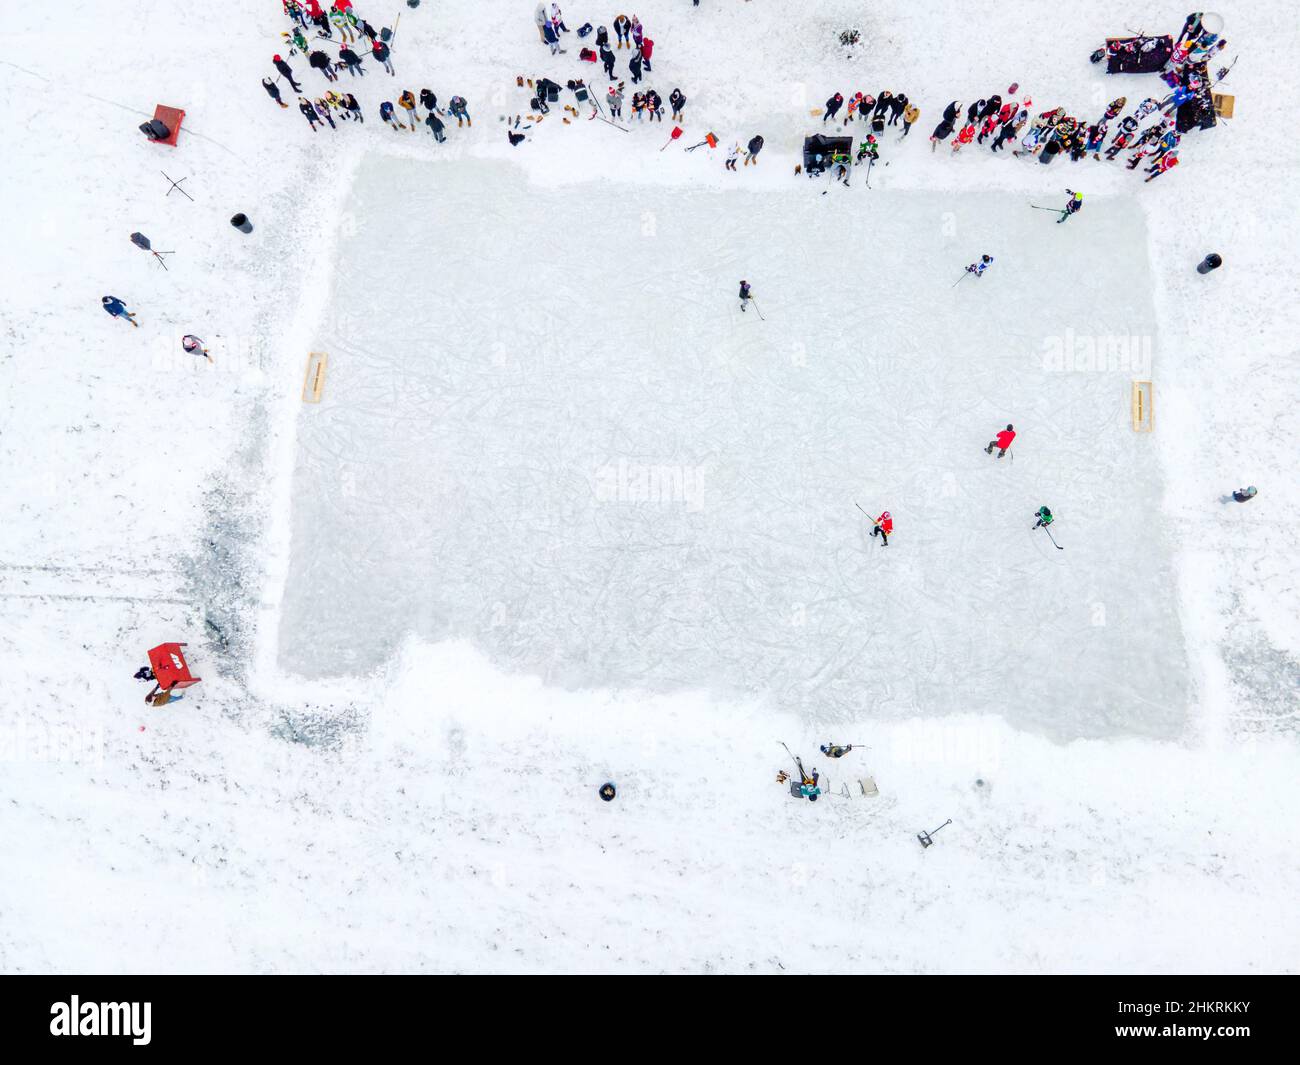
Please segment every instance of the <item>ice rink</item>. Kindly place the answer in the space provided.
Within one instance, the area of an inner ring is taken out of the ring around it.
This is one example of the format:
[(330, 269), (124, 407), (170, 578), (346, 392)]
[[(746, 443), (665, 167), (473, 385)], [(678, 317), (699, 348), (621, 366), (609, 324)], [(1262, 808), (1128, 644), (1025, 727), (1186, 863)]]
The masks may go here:
[[(1188, 705), (1186, 664), (1160, 510), (1162, 478), (1151, 438), (1130, 427), (1131, 380), (1160, 381), (1143, 216), (1129, 199), (1094, 199), (1066, 226), (1012, 194), (944, 194), (793, 186), (807, 195), (746, 190), (692, 191), (603, 182), (539, 188), (511, 165), (463, 160), (450, 167), (372, 156), (361, 166), (343, 228), (330, 317), (316, 345), (331, 356), (323, 403), (303, 406), (294, 481), (292, 559), (280, 623), (281, 666), (308, 677), (369, 673), (407, 637), (471, 639), (501, 665), (564, 686), (758, 693), (819, 723), (987, 710), (1057, 739), (1127, 734), (1178, 736)], [(855, 504), (894, 514), (896, 534), (883, 549)], [(982, 448), (1010, 420), (1020, 434), (1012, 455), (997, 463)], [(1059, 552), (1032, 523), (1040, 503), (1052, 507)], [(752, 282), (765, 322), (735, 300), (739, 278)], [(996, 257), (988, 276), (954, 281), (984, 251)]]

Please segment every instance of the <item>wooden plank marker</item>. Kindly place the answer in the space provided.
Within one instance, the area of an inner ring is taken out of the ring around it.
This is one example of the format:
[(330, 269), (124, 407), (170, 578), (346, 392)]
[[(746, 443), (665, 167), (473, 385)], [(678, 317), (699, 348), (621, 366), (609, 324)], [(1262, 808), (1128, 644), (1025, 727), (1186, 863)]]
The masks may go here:
[(1131, 402), (1131, 412), (1133, 429), (1137, 432), (1151, 432), (1153, 428), (1153, 384), (1149, 381), (1133, 381), (1132, 385)]
[(319, 403), (322, 397), (328, 361), (328, 353), (318, 352), (313, 352), (309, 354), (304, 382), (302, 398), (305, 403)]
[(1234, 116), (1235, 96), (1227, 94), (1212, 94), (1212, 99), (1215, 112), (1220, 118), (1230, 119)]

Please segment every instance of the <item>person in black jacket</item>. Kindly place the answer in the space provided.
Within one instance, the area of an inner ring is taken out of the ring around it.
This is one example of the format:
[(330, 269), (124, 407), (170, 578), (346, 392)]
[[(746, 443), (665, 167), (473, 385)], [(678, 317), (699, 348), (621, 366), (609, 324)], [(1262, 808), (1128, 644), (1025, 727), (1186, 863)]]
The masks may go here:
[(313, 132), (315, 132), (319, 119), (310, 101), (302, 97), (299, 97), (299, 110), (308, 120)]
[(340, 59), (346, 66), (349, 73), (353, 76), (364, 75), (364, 70), (361, 65), (361, 60), (357, 53), (349, 47), (342, 46), (339, 53)]
[(987, 101), (980, 99), (971, 104), (967, 110), (967, 124), (974, 125), (979, 117), (983, 112)]
[(686, 98), (681, 92), (679, 88), (675, 88), (670, 95), (669, 100), (672, 107), (672, 118), (675, 122), (684, 120), (683, 112)]
[(905, 94), (900, 93), (894, 96), (890, 103), (890, 108), (891, 116), (888, 123), (891, 126), (896, 125), (908, 103), (908, 99)]
[(954, 100), (945, 109), (943, 117), (945, 122), (954, 126), (961, 110), (959, 101)]
[(830, 120), (835, 118), (843, 103), (843, 95), (837, 92), (832, 97), (827, 100), (823, 122)]
[(932, 147), (932, 152), (936, 150), (938, 143), (946, 141), (951, 136), (954, 131), (954, 121), (948, 117), (948, 113), (945, 111), (945, 116), (941, 123), (937, 125), (932, 134), (930, 140)]
[(651, 89), (646, 92), (646, 108), (649, 121), (653, 121), (657, 118), (662, 123), (662, 98), (655, 90)]
[(373, 43), (372, 50), (372, 54), (376, 61), (382, 64), (385, 69), (391, 76), (395, 76), (395, 72), (391, 63), (389, 46), (380, 39), (376, 39)]
[(748, 166), (751, 162), (755, 164), (758, 156), (762, 149), (764, 142), (762, 135), (755, 135), (747, 144), (748, 153), (744, 165)]
[(599, 49), (600, 60), (610, 81), (615, 81), (614, 67), (615, 65), (615, 57), (613, 51), (608, 48), (607, 43)]
[(262, 78), (262, 85), (270, 97), (283, 108), (288, 108), (287, 104), (283, 102), (280, 96), (278, 88), (272, 80), (268, 78)]
[(310, 53), (309, 58), (309, 65), (314, 68), (319, 70), (329, 81), (334, 81), (338, 78), (333, 69), (332, 63), (327, 55), (323, 51), (317, 50)]
[(364, 118), (358, 102), (353, 94), (349, 93), (343, 95), (344, 105), (351, 116), (359, 122), (364, 123)]
[(631, 75), (631, 80), (633, 84), (639, 83), (642, 79), (642, 59), (639, 51), (635, 51), (629, 61), (629, 68)]
[(1002, 99), (1000, 95), (996, 94), (988, 99), (979, 114), (980, 119), (985, 119), (1000, 112), (1002, 105)]
[(277, 54), (273, 59), (274, 65), (278, 72), (289, 81), (292, 90), (296, 93), (301, 92), (301, 87), (295, 80), (290, 66)]
[(430, 90), (426, 88), (420, 91), (420, 103), (429, 111), (437, 111), (443, 113), (437, 106), (437, 96)]
[(437, 143), (442, 143), (445, 141), (444, 124), (438, 116), (436, 110), (430, 109), (425, 121)]
[(607, 49), (609, 41), (608, 38), (608, 31), (606, 27), (602, 25), (597, 29), (595, 42), (598, 49)]
[(873, 118), (884, 114), (885, 112), (892, 104), (893, 96), (890, 91), (884, 90), (877, 98), (873, 114)]
[(746, 312), (748, 301), (752, 298), (751, 293), (751, 287), (747, 281), (741, 280), (740, 282), (739, 295), (741, 310)]

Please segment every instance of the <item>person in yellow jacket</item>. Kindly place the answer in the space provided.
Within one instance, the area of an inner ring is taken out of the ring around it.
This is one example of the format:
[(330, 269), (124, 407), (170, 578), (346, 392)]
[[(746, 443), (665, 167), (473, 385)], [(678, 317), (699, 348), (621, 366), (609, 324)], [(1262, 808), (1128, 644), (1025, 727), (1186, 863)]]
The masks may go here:
[(418, 115), (417, 101), (413, 93), (409, 90), (404, 90), (401, 94), (398, 102), (401, 107), (407, 111), (410, 122), (410, 128), (411, 132), (415, 132)]
[(909, 104), (905, 109), (903, 115), (903, 137), (907, 136), (913, 123), (920, 117), (920, 111), (915, 105)]

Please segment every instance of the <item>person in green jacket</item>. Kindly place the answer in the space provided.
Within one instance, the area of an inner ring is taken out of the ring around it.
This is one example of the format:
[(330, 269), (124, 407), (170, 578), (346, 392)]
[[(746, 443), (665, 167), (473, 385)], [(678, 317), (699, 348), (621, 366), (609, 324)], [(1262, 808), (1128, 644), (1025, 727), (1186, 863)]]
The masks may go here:
[(1049, 508), (1042, 505), (1036, 513), (1037, 521), (1033, 528), (1044, 527), (1049, 526), (1055, 520)]

